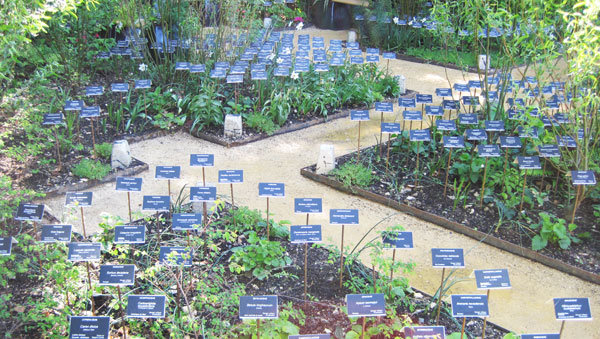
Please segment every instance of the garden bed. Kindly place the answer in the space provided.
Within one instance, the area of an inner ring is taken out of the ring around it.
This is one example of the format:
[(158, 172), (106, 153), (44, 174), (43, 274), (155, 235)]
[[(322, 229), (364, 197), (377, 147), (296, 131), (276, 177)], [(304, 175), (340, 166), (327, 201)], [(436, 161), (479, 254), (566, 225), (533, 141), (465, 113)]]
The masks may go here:
[[(497, 227), (500, 215), (492, 203), (486, 203), (480, 209), (478, 195), (481, 187), (475, 186), (463, 195), (464, 199), (455, 206), (455, 197), (450, 183), (446, 197), (442, 193), (444, 189), (445, 168), (434, 173), (430, 173), (422, 169), (419, 185), (415, 186), (414, 175), (416, 157), (403, 155), (395, 151), (390, 151), (390, 170), (397, 179), (397, 184), (392, 184), (385, 172), (385, 156), (388, 144), (382, 150), (383, 157), (379, 158), (379, 149), (377, 145), (361, 151), (361, 161), (372, 172), (374, 179), (367, 187), (346, 186), (332, 175), (319, 175), (315, 173), (315, 165), (302, 168), (301, 175), (342, 191), (357, 195), (399, 210), (510, 252), (527, 258), (594, 283), (600, 284), (600, 254), (596, 245), (600, 239), (600, 235), (593, 216), (593, 209), (590, 199), (584, 200), (577, 213), (577, 232), (589, 232), (590, 238), (563, 250), (553, 243), (538, 252), (531, 249), (531, 235), (522, 228), (528, 226), (517, 223)], [(558, 206), (557, 197), (551, 196), (544, 204), (543, 211), (560, 216), (565, 212)], [(356, 161), (356, 151), (337, 158), (337, 167)], [(523, 213), (523, 217), (537, 216), (541, 211), (527, 208)], [(452, 183), (455, 178), (451, 175), (448, 182)], [(425, 163), (425, 159), (421, 158), (421, 166)]]

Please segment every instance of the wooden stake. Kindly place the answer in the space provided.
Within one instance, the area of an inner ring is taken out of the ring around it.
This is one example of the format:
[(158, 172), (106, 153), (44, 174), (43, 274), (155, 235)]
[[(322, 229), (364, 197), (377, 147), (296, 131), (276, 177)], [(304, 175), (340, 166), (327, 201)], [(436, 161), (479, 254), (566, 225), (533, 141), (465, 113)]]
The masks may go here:
[(461, 339), (463, 339), (465, 328), (466, 321), (466, 317), (463, 317), (462, 327), (461, 332)]
[(86, 260), (86, 265), (88, 280), (88, 286), (90, 291), (92, 292), (90, 297), (92, 310), (92, 316), (95, 316), (95, 306), (93, 296), (93, 292), (91, 282), (91, 278), (89, 262), (87, 261)]
[(448, 179), (449, 174), (449, 170), (450, 164), (453, 148), (450, 148), (450, 152), (448, 158), (446, 172), (444, 190), (444, 197), (446, 196)]
[(257, 339), (260, 339), (260, 319), (257, 319), (256, 324), (257, 335)]
[(168, 194), (170, 198), (171, 195), (171, 182), (169, 178), (168, 180)]
[(364, 339), (364, 337), (366, 330), (366, 317), (363, 316), (363, 322), (362, 326), (361, 339)]
[[(485, 339), (485, 332), (487, 321), (487, 317), (484, 317), (483, 327), (482, 332), (482, 339)], [(489, 305), (489, 301), (490, 289), (487, 290), (487, 295), (488, 303)]]
[(237, 226), (237, 222), (235, 218), (234, 211), (234, 198), (233, 183), (230, 183), (230, 187), (232, 202), (231, 212), (234, 223), (234, 226)]
[(524, 200), (524, 196), (526, 185), (527, 174), (527, 170), (525, 170), (525, 173), (523, 183), (521, 198), (520, 206), (519, 210), (522, 211), (523, 207)]
[(480, 199), (480, 208), (482, 207), (484, 194), (485, 192), (485, 186), (487, 174), (487, 169), (488, 157), (486, 157), (485, 160), (484, 175), (482, 185), (482, 187)]
[(572, 216), (571, 221), (571, 223), (574, 223), (574, 221), (579, 202), (579, 198), (581, 189), (581, 185), (578, 185), (577, 188), (575, 200)]
[(361, 128), (361, 122), (359, 119), (358, 124), (358, 132), (357, 149), (357, 161), (359, 164), (360, 160), (360, 146)]
[[(383, 145), (382, 136), (382, 131), (380, 127), (380, 137), (379, 139), (380, 145), (379, 149), (380, 157), (382, 156), (382, 149)], [(381, 125), (384, 121), (384, 119), (383, 112), (381, 112), (381, 116), (380, 121)]]
[[(207, 220), (207, 203), (205, 202), (203, 202), (203, 213), (204, 225), (206, 228)], [(206, 168), (202, 167), (202, 174), (203, 182), (203, 186), (206, 187), (205, 169)]]
[(305, 243), (304, 250), (305, 250), (304, 257), (304, 299), (307, 300), (307, 261), (308, 247), (308, 243)]
[(564, 328), (565, 324), (565, 320), (563, 320), (561, 324), (560, 330), (559, 333), (559, 338), (563, 337), (562, 336), (562, 335)]
[(444, 280), (445, 272), (445, 268), (443, 268), (442, 272), (442, 276), (441, 281), (440, 288), (438, 296), (438, 301), (436, 319), (436, 326), (439, 322), (439, 319), (441, 306), (441, 302), (443, 290)]
[(420, 151), (420, 142), (417, 141), (417, 157), (415, 175), (415, 186), (418, 186), (419, 182), (419, 169)]
[(395, 262), (396, 248), (393, 249), (392, 262), (390, 276), (390, 286), (393, 279), (394, 267)]
[(132, 221), (132, 217), (131, 206), (130, 197), (130, 193), (131, 192), (127, 191), (128, 208), (129, 220), (130, 224)]
[(269, 240), (270, 235), (270, 231), (269, 214), (269, 197), (267, 197), (267, 207), (266, 211), (267, 229), (267, 240)]
[(95, 146), (96, 144), (95, 139), (94, 122), (94, 117), (90, 118), (91, 128), (92, 139), (93, 147), (93, 153), (95, 156)]
[(344, 258), (343, 252), (344, 252), (343, 248), (344, 242), (344, 225), (342, 225), (341, 245), (340, 256), (340, 281), (339, 285), (340, 289), (342, 288), (343, 278)]
[(373, 293), (376, 293), (376, 276), (375, 265), (373, 262), (372, 267), (373, 283)]
[(83, 233), (84, 233), (84, 239), (88, 238), (87, 237), (85, 226), (85, 222), (84, 218), (83, 207), (80, 207), (81, 217)]
[(58, 132), (57, 128), (54, 129), (56, 149), (58, 164), (58, 170), (60, 171), (62, 168), (62, 164), (60, 152), (60, 144), (58, 136)]

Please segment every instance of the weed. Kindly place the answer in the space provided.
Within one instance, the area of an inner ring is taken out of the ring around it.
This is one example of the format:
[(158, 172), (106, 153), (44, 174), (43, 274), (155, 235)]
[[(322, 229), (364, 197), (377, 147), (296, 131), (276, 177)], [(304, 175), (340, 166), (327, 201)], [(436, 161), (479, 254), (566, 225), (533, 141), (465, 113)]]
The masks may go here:
[(101, 163), (100, 161), (96, 161), (88, 159), (82, 159), (79, 163), (75, 165), (72, 169), (73, 174), (79, 177), (98, 180), (104, 178), (111, 170), (111, 165)]

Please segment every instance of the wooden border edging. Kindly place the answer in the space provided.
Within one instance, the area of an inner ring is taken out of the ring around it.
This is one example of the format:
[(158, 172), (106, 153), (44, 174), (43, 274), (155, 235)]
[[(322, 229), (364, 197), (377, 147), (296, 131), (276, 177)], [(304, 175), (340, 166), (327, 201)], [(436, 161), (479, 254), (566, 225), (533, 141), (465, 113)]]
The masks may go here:
[(395, 209), (414, 216), (423, 220), (454, 231), (470, 237), (476, 240), (545, 265), (565, 273), (570, 274), (579, 278), (596, 284), (600, 284), (600, 275), (595, 274), (544, 255), (527, 248), (523, 247), (470, 228), (439, 216), (396, 201), (374, 193), (355, 187), (349, 188), (344, 186), (339, 182), (322, 175), (319, 175), (308, 169), (313, 166), (309, 166), (301, 169), (301, 175), (305, 177), (343, 192), (353, 194)]

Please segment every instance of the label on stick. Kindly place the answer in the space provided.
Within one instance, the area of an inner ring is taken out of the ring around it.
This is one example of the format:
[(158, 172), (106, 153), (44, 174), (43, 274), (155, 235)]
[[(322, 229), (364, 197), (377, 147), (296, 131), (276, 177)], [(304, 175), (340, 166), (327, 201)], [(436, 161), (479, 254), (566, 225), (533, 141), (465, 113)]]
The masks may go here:
[(520, 339), (560, 339), (560, 335), (559, 333), (556, 333), (552, 334), (521, 334)]
[(70, 316), (69, 335), (69, 339), (109, 339), (110, 323), (110, 317), (106, 316)]
[(478, 155), (481, 157), (499, 157), (500, 155), (500, 150), (498, 146), (499, 145), (478, 145)]
[(99, 275), (99, 285), (116, 286), (129, 286), (134, 285), (135, 275), (135, 265), (101, 265)]
[(163, 265), (170, 266), (178, 266), (183, 265), (184, 267), (192, 265), (192, 259), (193, 253), (190, 249), (185, 247), (167, 246), (161, 246), (159, 252), (159, 263)]
[(159, 211), (169, 211), (170, 207), (170, 196), (143, 196), (143, 201), (142, 210)]
[(38, 222), (42, 220), (44, 212), (45, 205), (41, 204), (37, 204), (21, 203), (19, 205), (14, 219), (21, 221), (36, 221)]
[(349, 225), (355, 225), (359, 224), (358, 209), (330, 209), (330, 224)]
[(243, 183), (243, 170), (219, 170), (218, 173), (218, 179), (219, 183)]
[(489, 317), (488, 300), (487, 295), (451, 295), (452, 317)]
[(129, 318), (165, 318), (166, 296), (162, 295), (128, 295), (128, 303), (126, 311), (126, 316)]
[(93, 193), (91, 192), (66, 192), (66, 199), (65, 206), (70, 207), (88, 207), (92, 205), (92, 201)]
[(492, 269), (488, 270), (474, 270), (477, 285), (477, 289), (507, 289), (511, 288), (511, 285), (507, 269)]
[(101, 243), (75, 242), (69, 243), (68, 260), (71, 261), (89, 261), (100, 260)]
[(399, 134), (401, 131), (401, 127), (399, 123), (381, 123), (381, 131), (382, 133), (395, 134)]
[(195, 202), (212, 202), (216, 200), (216, 187), (212, 186), (191, 186), (190, 189), (190, 201)]
[(322, 242), (322, 234), (321, 225), (291, 225), (290, 228), (290, 243), (318, 243)]
[(554, 304), (555, 314), (556, 320), (592, 320), (592, 318), (589, 300), (588, 298), (553, 298)]
[(572, 184), (575, 185), (594, 185), (596, 184), (596, 180), (595, 175), (593, 171), (572, 171), (570, 172), (572, 179)]
[(114, 242), (118, 244), (141, 244), (145, 243), (145, 232), (146, 230), (144, 225), (120, 225), (115, 227), (115, 235)]
[(239, 315), (240, 319), (274, 319), (278, 318), (278, 297), (274, 295), (263, 295), (261, 296), (240, 296), (239, 307)]
[(350, 113), (350, 117), (351, 121), (366, 121), (370, 120), (369, 110), (351, 110)]
[(403, 330), (406, 336), (412, 339), (446, 339), (445, 332), (445, 326), (415, 326), (413, 327), (405, 327)]
[(116, 190), (119, 191), (134, 191), (138, 192), (141, 191), (142, 187), (142, 178), (130, 177), (117, 177), (116, 182)]
[(213, 167), (214, 165), (214, 154), (191, 154), (190, 157), (190, 166), (209, 167)]
[(172, 219), (172, 229), (178, 231), (193, 230), (200, 227), (202, 224), (202, 213), (174, 213)]
[(41, 235), (41, 242), (46, 242), (50, 243), (57, 242), (71, 242), (72, 234), (72, 225), (43, 225)]
[(285, 197), (285, 184), (283, 183), (259, 183), (258, 187), (259, 193), (259, 197), (281, 198)]
[(328, 334), (305, 334), (303, 335), (290, 335), (289, 334), (288, 339), (330, 339), (332, 335)]
[(346, 299), (348, 315), (350, 317), (363, 317), (386, 316), (384, 294), (347, 294)]
[(462, 136), (443, 136), (443, 144), (445, 148), (464, 148), (465, 146), (464, 137)]
[(3, 256), (9, 255), (11, 254), (12, 246), (12, 237), (0, 237), (0, 255), (5, 255)]
[(180, 166), (156, 166), (155, 175), (155, 179), (179, 179), (180, 177), (181, 170)]
[(387, 232), (383, 234), (383, 242), (384, 248), (389, 249), (410, 249), (414, 248), (413, 240), (413, 236), (412, 232), (404, 231), (397, 232)]
[(444, 268), (464, 268), (465, 266), (463, 249), (457, 248), (432, 248), (432, 263), (433, 267)]
[(294, 209), (295, 213), (322, 213), (322, 198), (294, 198)]
[(375, 111), (379, 112), (388, 113), (392, 113), (393, 111), (393, 103), (389, 102), (375, 102)]

